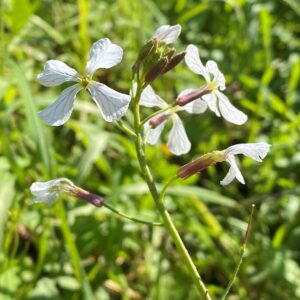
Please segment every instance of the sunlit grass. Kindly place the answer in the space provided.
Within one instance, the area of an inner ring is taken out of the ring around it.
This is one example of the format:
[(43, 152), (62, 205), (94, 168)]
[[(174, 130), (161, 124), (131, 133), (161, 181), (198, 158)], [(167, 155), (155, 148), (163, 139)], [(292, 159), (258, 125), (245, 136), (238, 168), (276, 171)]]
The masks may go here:
[[(165, 183), (179, 166), (208, 151), (226, 148), (234, 143), (264, 141), (272, 144), (271, 153), (260, 166), (247, 159), (241, 161), (246, 182), (245, 186), (235, 183), (225, 188), (218, 185), (227, 170), (226, 166), (212, 167), (202, 174), (171, 187), (165, 202), (212, 295), (218, 299), (229, 280), (239, 256), (239, 250), (252, 202), (257, 206), (247, 254), (232, 292), (239, 299), (299, 299), (300, 293), (299, 222), (300, 218), (299, 195), (299, 140), (300, 76), (299, 3), (295, 1), (177, 1), (56, 1), (3, 0), (0, 11), (0, 175), (0, 299), (197, 299), (197, 294), (164, 228), (152, 228), (120, 219), (104, 208), (94, 208), (67, 197), (53, 208), (40, 205), (30, 206), (29, 186), (33, 181), (65, 176), (92, 191), (105, 195), (108, 203), (130, 215), (153, 220), (158, 219), (154, 204), (139, 173), (133, 145), (115, 126), (105, 124), (99, 117), (95, 106), (84, 93), (80, 94), (71, 119), (61, 128), (48, 127), (38, 119), (37, 112), (55, 100), (61, 92), (61, 88), (45, 89), (34, 80), (47, 59), (60, 59), (79, 70), (83, 71), (91, 43), (106, 36), (124, 48), (123, 62), (113, 69), (97, 73), (98, 80), (126, 93), (130, 86), (130, 72), (139, 48), (159, 25), (180, 23), (183, 29), (181, 40), (176, 46), (182, 50), (189, 43), (197, 44), (204, 62), (213, 58), (226, 76), (227, 94), (234, 105), (247, 113), (250, 120), (243, 126), (234, 126), (210, 113), (185, 118), (186, 129), (192, 142), (192, 152), (179, 158), (171, 155), (163, 144), (147, 149), (150, 164), (158, 181)], [(154, 83), (155, 91), (171, 104), (181, 90), (204, 83), (183, 64)], [(128, 122), (133, 120), (129, 113)]]

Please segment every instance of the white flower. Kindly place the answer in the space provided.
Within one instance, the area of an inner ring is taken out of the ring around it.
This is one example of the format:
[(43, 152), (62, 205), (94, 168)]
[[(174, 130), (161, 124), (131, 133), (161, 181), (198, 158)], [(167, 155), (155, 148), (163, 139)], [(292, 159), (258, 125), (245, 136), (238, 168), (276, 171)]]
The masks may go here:
[(220, 72), (217, 65), (215, 61), (211, 60), (208, 61), (204, 67), (200, 59), (199, 54), (197, 47), (193, 45), (189, 45), (186, 50), (185, 61), (190, 70), (197, 74), (201, 75), (204, 77), (211, 92), (207, 94), (202, 96), (202, 97), (206, 102), (210, 110), (212, 111), (219, 117), (222, 115), (226, 120), (232, 123), (239, 125), (244, 124), (247, 120), (247, 115), (246, 115), (231, 104), (229, 100), (221, 91), (225, 90), (225, 79), (224, 75)]
[(181, 26), (177, 24), (177, 25), (172, 26), (168, 25), (164, 25), (158, 28), (152, 36), (151, 39), (157, 39), (166, 43), (166, 44), (170, 44), (177, 40), (181, 32)]
[(69, 187), (70, 188), (74, 187), (74, 185), (69, 179), (65, 178), (60, 178), (52, 180), (51, 180), (47, 182), (35, 182), (31, 185), (30, 189), (31, 193), (36, 197), (32, 200), (32, 203), (44, 203), (50, 206), (56, 202), (59, 196), (59, 193), (65, 190)]
[(262, 142), (260, 143), (251, 143), (239, 144), (231, 146), (223, 151), (224, 159), (230, 164), (230, 168), (227, 174), (224, 179), (220, 183), (223, 185), (228, 185), (235, 178), (244, 185), (244, 179), (238, 167), (234, 156), (238, 154), (242, 154), (251, 158), (256, 161), (261, 162), (265, 157), (270, 149), (271, 145)]
[(88, 202), (97, 207), (102, 207), (104, 200), (104, 198), (96, 194), (94, 194), (75, 185), (67, 178), (59, 178), (57, 179), (51, 180), (47, 182), (35, 182), (31, 185), (30, 190), (35, 197), (32, 201), (32, 203), (44, 203), (48, 205), (53, 205), (57, 201), (60, 194), (63, 193), (73, 196), (77, 197), (77, 198)]
[(128, 95), (120, 93), (110, 88), (103, 84), (93, 81), (92, 77), (96, 70), (100, 68), (106, 69), (115, 66), (121, 61), (123, 54), (122, 48), (110, 42), (109, 38), (103, 38), (94, 43), (90, 50), (90, 59), (87, 63), (85, 72), (83, 76), (62, 62), (57, 60), (50, 60), (45, 64), (44, 71), (38, 75), (37, 79), (43, 86), (56, 86), (69, 81), (75, 82), (75, 84), (65, 89), (54, 103), (43, 110), (39, 112), (39, 117), (44, 120), (46, 124), (54, 126), (59, 126), (65, 123), (69, 118), (72, 112), (76, 96), (79, 91), (83, 89), (87, 89), (93, 99), (96, 103), (104, 119), (109, 122), (119, 119), (125, 114), (129, 106), (130, 98)]
[[(202, 113), (206, 108), (206, 103), (201, 100), (197, 100), (182, 107), (174, 107), (167, 110), (161, 114), (154, 117), (153, 119), (157, 120), (156, 126), (151, 126), (152, 119), (144, 125), (144, 132), (147, 138), (147, 142), (152, 145), (156, 144), (158, 140), (160, 135), (166, 124), (168, 118), (170, 117), (173, 123), (168, 139), (168, 147), (173, 154), (177, 155), (181, 155), (190, 151), (191, 145), (182, 122), (176, 112), (183, 110), (187, 111), (188, 113), (195, 114)], [(164, 109), (168, 107), (167, 103), (157, 95), (155, 93), (149, 84), (143, 91), (141, 95), (141, 99), (140, 104), (146, 107), (158, 107)]]

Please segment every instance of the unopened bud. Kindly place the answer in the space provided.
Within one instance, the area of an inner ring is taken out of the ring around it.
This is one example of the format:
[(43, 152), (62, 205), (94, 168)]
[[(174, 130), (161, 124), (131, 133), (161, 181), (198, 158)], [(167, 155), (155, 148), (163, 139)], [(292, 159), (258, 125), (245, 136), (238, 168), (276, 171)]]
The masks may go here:
[(157, 45), (158, 41), (157, 39), (153, 39), (149, 41), (148, 41), (141, 49), (139, 53), (138, 60), (139, 61), (143, 61), (147, 58), (153, 53), (155, 52)]
[(165, 113), (161, 113), (151, 118), (149, 122), (150, 126), (154, 129), (155, 128), (165, 121), (166, 120), (168, 119), (169, 115), (170, 114)]
[(145, 80), (148, 84), (149, 83), (156, 79), (161, 73), (165, 67), (168, 62), (168, 59), (166, 58), (162, 58), (149, 69), (145, 76)]
[(207, 85), (203, 86), (198, 89), (196, 89), (188, 93), (178, 96), (176, 102), (177, 102), (179, 106), (184, 106), (189, 103), (199, 98), (204, 95), (209, 93), (212, 91), (210, 87)]
[(184, 52), (182, 52), (178, 54), (173, 56), (168, 62), (165, 67), (161, 73), (161, 74), (165, 74), (166, 73), (170, 70), (176, 67), (184, 58), (186, 53)]
[(176, 52), (176, 49), (174, 48), (167, 47), (164, 52), (164, 55), (162, 56), (169, 58), (167, 59), (171, 59), (171, 57), (173, 57)]
[(195, 174), (209, 167), (210, 166), (215, 164), (224, 160), (224, 156), (223, 151), (215, 151), (206, 154), (193, 161), (181, 167), (177, 170), (177, 175), (183, 179), (186, 179)]
[(132, 71), (136, 73), (139, 69), (142, 63), (156, 51), (158, 41), (157, 39), (153, 39), (149, 41), (148, 41), (140, 50), (138, 58), (132, 67)]

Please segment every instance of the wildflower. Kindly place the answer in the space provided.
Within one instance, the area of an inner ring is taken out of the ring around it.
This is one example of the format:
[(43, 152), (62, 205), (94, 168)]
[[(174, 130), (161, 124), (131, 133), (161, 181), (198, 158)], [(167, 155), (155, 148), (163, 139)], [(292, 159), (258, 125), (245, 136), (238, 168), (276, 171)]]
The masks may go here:
[(221, 181), (221, 185), (227, 185), (232, 182), (235, 177), (241, 184), (245, 184), (244, 179), (238, 167), (234, 156), (238, 154), (242, 154), (255, 160), (261, 162), (266, 156), (270, 149), (271, 145), (262, 142), (260, 143), (249, 143), (233, 145), (226, 149), (222, 151), (215, 151), (208, 153), (189, 163), (179, 168), (177, 172), (178, 176), (185, 179), (199, 172), (208, 167), (217, 163), (225, 161), (230, 164), (230, 168), (225, 178)]
[(220, 72), (217, 65), (215, 61), (211, 60), (208, 61), (204, 67), (200, 59), (199, 54), (197, 47), (193, 45), (189, 45), (186, 50), (185, 61), (190, 70), (197, 74), (202, 75), (205, 79), (207, 84), (199, 89), (194, 90), (189, 93), (183, 92), (177, 99), (178, 104), (182, 106), (192, 101), (201, 97), (205, 100), (210, 110), (215, 113), (218, 117), (222, 116), (228, 121), (235, 124), (240, 125), (247, 121), (247, 115), (246, 115), (231, 104), (228, 98), (221, 91), (225, 90), (225, 79), (224, 75)]
[(202, 113), (206, 108), (206, 104), (203, 100), (198, 100), (188, 104), (186, 106), (182, 107), (177, 106), (168, 108), (168, 104), (162, 99), (157, 95), (156, 95), (151, 86), (147, 86), (142, 93), (141, 98), (140, 105), (147, 107), (158, 107), (162, 109), (166, 109), (166, 111), (159, 114), (149, 120), (144, 126), (144, 132), (147, 138), (147, 142), (152, 145), (156, 144), (162, 131), (164, 128), (168, 119), (171, 118), (173, 125), (170, 132), (167, 145), (171, 152), (176, 155), (181, 155), (190, 151), (191, 145), (182, 122), (176, 112), (184, 110), (189, 113), (194, 114)]
[(32, 201), (32, 203), (44, 203), (48, 205), (53, 205), (57, 201), (60, 194), (63, 193), (75, 196), (88, 202), (98, 207), (102, 206), (104, 199), (100, 196), (89, 192), (81, 188), (74, 185), (69, 179), (65, 178), (54, 179), (46, 182), (35, 182), (31, 185), (30, 190), (35, 197)]
[(177, 25), (172, 26), (168, 25), (164, 25), (158, 28), (154, 33), (151, 38), (151, 40), (156, 39), (159, 41), (163, 42), (166, 44), (170, 44), (176, 41), (178, 38), (181, 32), (181, 26), (177, 24)]
[(65, 123), (69, 118), (72, 112), (76, 96), (79, 91), (83, 89), (87, 89), (100, 111), (104, 119), (109, 122), (119, 119), (125, 114), (128, 108), (130, 100), (129, 96), (118, 92), (101, 83), (93, 81), (92, 78), (97, 69), (102, 68), (106, 69), (115, 66), (121, 61), (123, 54), (122, 48), (110, 42), (109, 38), (103, 38), (94, 43), (90, 50), (90, 58), (87, 63), (84, 75), (80, 75), (75, 69), (71, 68), (64, 63), (58, 60), (50, 60), (46, 62), (44, 70), (36, 79), (44, 86), (56, 86), (68, 81), (75, 82), (75, 84), (65, 89), (54, 103), (43, 110), (39, 112), (39, 117), (44, 120), (46, 124), (54, 126), (59, 126)]
[(171, 25), (163, 25), (156, 30), (149, 41), (142, 47), (140, 51), (137, 59), (134, 64), (132, 69), (134, 73), (139, 73), (141, 78), (147, 83), (149, 83), (156, 79), (158, 76), (166, 73), (177, 66), (184, 58), (186, 52), (176, 53), (176, 48), (169, 47), (169, 43), (170, 44), (176, 41), (179, 36), (181, 32), (181, 26), (179, 25), (169, 26)]

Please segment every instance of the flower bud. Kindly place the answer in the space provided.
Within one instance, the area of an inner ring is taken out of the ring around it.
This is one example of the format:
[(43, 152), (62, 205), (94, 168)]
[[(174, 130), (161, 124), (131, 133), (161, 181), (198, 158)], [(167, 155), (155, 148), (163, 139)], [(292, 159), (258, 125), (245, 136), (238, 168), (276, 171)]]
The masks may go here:
[(183, 60), (185, 56), (185, 52), (181, 52), (181, 53), (175, 55), (171, 57), (165, 67), (161, 73), (161, 74), (165, 74), (166, 73), (170, 70), (174, 68)]
[(195, 174), (209, 167), (210, 166), (222, 161), (224, 161), (224, 155), (223, 151), (215, 151), (206, 154), (193, 161), (181, 167), (177, 170), (177, 175), (183, 179), (186, 179)]
[(179, 106), (184, 106), (189, 103), (199, 98), (204, 95), (209, 93), (212, 91), (210, 87), (207, 85), (203, 86), (198, 89), (196, 89), (188, 93), (178, 96), (176, 102), (177, 102)]
[(151, 54), (155, 52), (155, 50), (157, 47), (157, 43), (158, 43), (157, 39), (153, 39), (149, 41), (148, 41), (142, 48), (139, 53), (138, 60), (139, 62), (143, 61), (148, 58)]
[(168, 119), (169, 115), (170, 114), (165, 113), (161, 113), (151, 118), (149, 122), (150, 126), (154, 129), (155, 128), (165, 121), (166, 120)]
[(169, 47), (165, 48), (165, 50), (163, 56), (168, 58), (169, 59), (175, 55), (176, 51), (176, 49), (174, 48)]
[(150, 58), (150, 57), (156, 50), (158, 41), (157, 39), (153, 39), (149, 41), (141, 48), (141, 49), (139, 53), (138, 58), (132, 67), (132, 71), (135, 72), (137, 72), (138, 71), (140, 67), (146, 59)]
[(145, 82), (149, 83), (156, 79), (161, 73), (165, 67), (168, 62), (168, 59), (166, 58), (162, 58), (149, 69), (145, 76)]

